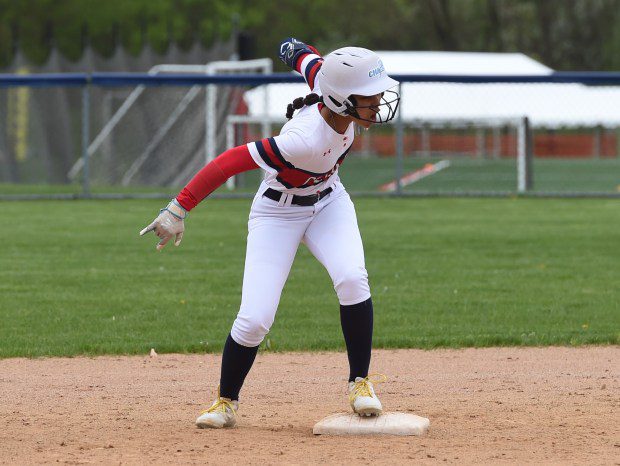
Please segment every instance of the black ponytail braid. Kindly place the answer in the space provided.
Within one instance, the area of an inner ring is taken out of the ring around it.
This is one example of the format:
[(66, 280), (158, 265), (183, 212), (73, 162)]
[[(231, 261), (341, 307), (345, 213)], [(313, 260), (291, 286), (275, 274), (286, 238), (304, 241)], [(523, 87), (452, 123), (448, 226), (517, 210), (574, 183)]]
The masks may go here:
[(315, 93), (311, 93), (305, 97), (300, 97), (295, 99), (292, 103), (287, 106), (286, 118), (290, 120), (293, 116), (294, 111), (300, 109), (305, 106), (313, 105), (317, 103), (322, 102), (322, 97)]

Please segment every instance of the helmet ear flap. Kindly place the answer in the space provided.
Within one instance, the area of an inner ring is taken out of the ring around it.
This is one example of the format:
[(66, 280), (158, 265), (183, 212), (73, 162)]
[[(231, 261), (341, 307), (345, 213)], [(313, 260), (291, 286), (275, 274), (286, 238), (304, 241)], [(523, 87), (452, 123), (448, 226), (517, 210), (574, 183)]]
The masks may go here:
[(345, 104), (346, 109), (345, 113), (356, 118), (360, 118), (356, 108), (357, 102), (354, 96), (350, 95), (348, 98), (343, 101), (344, 106)]
[[(339, 108), (343, 106), (343, 103), (338, 102), (333, 96), (329, 95), (328, 96), (329, 100), (333, 103), (333, 105)], [(346, 106), (346, 103), (345, 104)]]
[(358, 118), (360, 117), (355, 107), (356, 101), (353, 95), (352, 95), (345, 99), (341, 102), (339, 102), (330, 95), (329, 94), (328, 98), (337, 109), (337, 113), (348, 115)]

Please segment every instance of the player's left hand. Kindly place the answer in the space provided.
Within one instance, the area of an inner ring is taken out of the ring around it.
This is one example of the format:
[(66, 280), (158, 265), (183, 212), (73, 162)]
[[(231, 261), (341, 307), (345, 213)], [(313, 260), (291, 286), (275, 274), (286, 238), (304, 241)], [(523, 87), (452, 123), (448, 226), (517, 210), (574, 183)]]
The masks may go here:
[(174, 199), (163, 209), (161, 209), (160, 213), (151, 224), (140, 231), (140, 237), (153, 230), (160, 240), (156, 247), (159, 252), (166, 245), (173, 236), (175, 237), (175, 246), (179, 246), (183, 237), (184, 227), (184, 220), (188, 214), (186, 210)]

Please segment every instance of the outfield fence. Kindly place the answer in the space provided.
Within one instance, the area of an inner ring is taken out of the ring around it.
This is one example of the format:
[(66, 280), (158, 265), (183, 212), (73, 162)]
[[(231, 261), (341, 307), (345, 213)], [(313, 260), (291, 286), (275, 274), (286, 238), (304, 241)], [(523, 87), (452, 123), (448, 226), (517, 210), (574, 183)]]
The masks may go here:
[[(276, 134), (285, 120), (286, 104), (307, 92), (299, 75), (272, 72), (270, 59), (244, 62), (219, 62), (205, 66), (160, 66), (148, 73), (123, 73), (0, 75), (0, 199), (168, 197), (184, 185), (204, 164), (229, 147)], [(620, 197), (620, 73), (557, 73), (542, 76), (396, 75), (402, 99), (397, 117), (389, 124), (359, 132), (353, 148), (340, 170), (341, 179), (352, 193), (379, 195), (472, 195), (585, 196)], [(238, 175), (214, 194), (220, 196), (250, 196), (262, 176), (258, 171)]]

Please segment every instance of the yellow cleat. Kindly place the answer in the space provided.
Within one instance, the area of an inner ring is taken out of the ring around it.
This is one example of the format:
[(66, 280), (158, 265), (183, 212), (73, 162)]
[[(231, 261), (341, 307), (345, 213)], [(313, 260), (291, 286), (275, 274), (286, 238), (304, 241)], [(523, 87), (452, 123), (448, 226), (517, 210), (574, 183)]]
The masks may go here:
[(221, 428), (234, 427), (236, 424), (236, 413), (238, 409), (238, 401), (220, 397), (218, 397), (208, 409), (202, 412), (196, 421), (196, 425), (200, 428)]
[[(374, 390), (373, 383), (384, 383), (388, 378), (382, 374), (372, 374), (364, 378), (357, 377), (355, 381), (349, 382), (349, 401), (354, 412), (361, 416), (370, 416), (374, 415), (379, 416), (382, 412), (382, 406), (380, 401), (376, 395)], [(372, 378), (377, 375), (380, 378)]]

